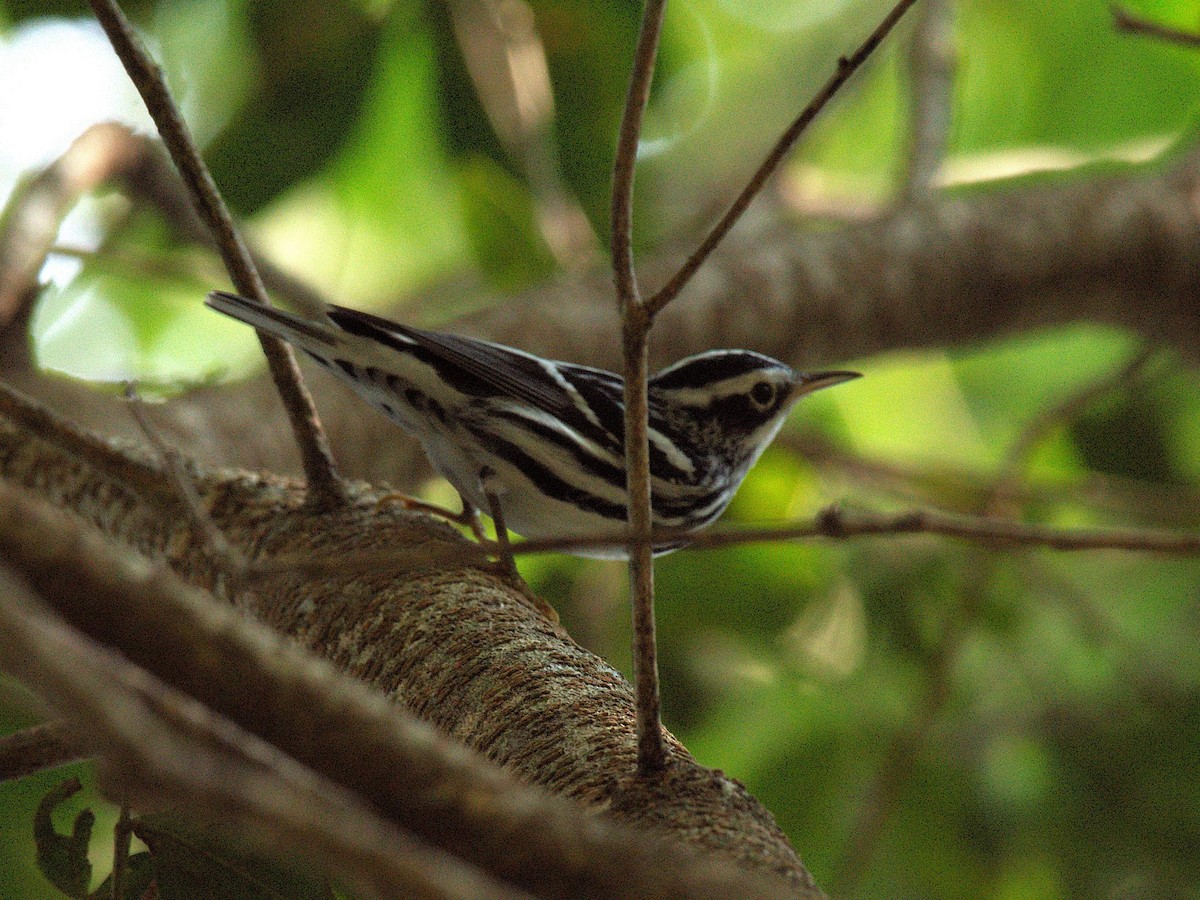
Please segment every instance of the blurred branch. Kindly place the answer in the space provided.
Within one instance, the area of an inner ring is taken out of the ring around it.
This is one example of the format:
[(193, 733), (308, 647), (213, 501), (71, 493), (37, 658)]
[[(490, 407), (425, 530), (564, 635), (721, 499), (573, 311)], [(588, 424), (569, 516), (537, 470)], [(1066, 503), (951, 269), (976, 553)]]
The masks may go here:
[(1173, 28), (1133, 14), (1119, 5), (1114, 4), (1110, 8), (1116, 28), (1121, 31), (1147, 36), (1193, 48), (1200, 47), (1200, 34)]
[(126, 127), (103, 122), (86, 130), (55, 163), (25, 179), (16, 186), (0, 220), (0, 327), (9, 323), (35, 293), (37, 276), (56, 238), (61, 221), (83, 195), (128, 169), (138, 155), (137, 142)]
[(126, 883), (133, 832), (133, 823), (128, 801), (123, 799), (120, 805), (120, 811), (113, 837), (114, 846), (112, 871), (110, 876), (112, 889), (111, 894), (112, 900), (124, 900), (126, 893)]
[(565, 271), (577, 271), (597, 262), (597, 239), (584, 212), (562, 181), (552, 130), (554, 103), (545, 49), (538, 33), (533, 9), (523, 0), (453, 0), (448, 5), (455, 34), (475, 90), (498, 138), (521, 169), (536, 200), (539, 228), (558, 264)]
[[(161, 71), (145, 49), (115, 0), (89, 0), (91, 7), (142, 98), (192, 198), (195, 209), (208, 226), (236, 289), (242, 294), (267, 304), (267, 292), (250, 256), (172, 98)], [(304, 385), (292, 350), (281, 340), (260, 333), (259, 338), (277, 390), (286, 411), (312, 494), (312, 500), (319, 506), (333, 506), (345, 501), (345, 494), (312, 399)]]
[[(83, 259), (102, 253), (107, 259), (119, 254), (107, 249), (93, 250), (60, 246), (55, 242), (61, 222), (83, 196), (108, 183), (118, 187), (133, 201), (154, 207), (180, 240), (216, 250), (214, 237), (195, 212), (180, 176), (163, 152), (161, 143), (118, 122), (103, 122), (87, 128), (56, 161), (19, 183), (10, 197), (0, 221), (0, 325), (6, 324), (35, 294), (38, 287), (36, 279), (50, 253), (59, 253)], [(251, 246), (250, 256), (269, 289), (290, 299), (298, 308), (320, 308), (326, 301), (308, 285), (284, 272)], [(123, 261), (140, 272), (159, 272), (157, 258), (141, 257)], [(179, 268), (169, 269), (167, 274), (179, 274)]]
[(1008, 449), (983, 509), (985, 515), (999, 515), (1010, 502), (1018, 489), (1022, 470), (1029, 456), (1052, 431), (1074, 420), (1090, 406), (1110, 393), (1126, 390), (1134, 384), (1156, 353), (1152, 348), (1139, 349), (1128, 362), (1046, 408), (1029, 422)]
[[(888, 821), (899, 803), (902, 791), (911, 778), (918, 758), (929, 746), (929, 737), (949, 699), (948, 679), (958, 637), (940, 640), (927, 659), (920, 701), (914, 704), (914, 719), (900, 727), (880, 756), (879, 767), (864, 787), (852, 825), (829, 883), (831, 896), (850, 897), (858, 895)], [(957, 619), (949, 624), (955, 634), (962, 633), (962, 619)]]
[(173, 804), (222, 825), (237, 825), (249, 840), (272, 851), (303, 849), (371, 896), (468, 897), (507, 898), (527, 895), (504, 889), (477, 870), (410, 837), (372, 812), (366, 802), (302, 766), (270, 746), (77, 631), (53, 613), (11, 574), (0, 568), (0, 627), (5, 633), (0, 662), (65, 713), (97, 746), (106, 779), (119, 791), (153, 807)]
[(62, 721), (53, 721), (26, 728), (14, 733), (0, 737), (0, 782), (18, 779), (43, 771), (78, 761), (86, 756), (70, 726)]
[(914, 203), (926, 200), (932, 192), (946, 147), (951, 121), (955, 65), (954, 26), (955, 0), (925, 0), (917, 13), (908, 54), (910, 125), (911, 129), (903, 193), (904, 202)]
[[(1192, 198), (1200, 187), (1200, 152), (1194, 151), (1165, 170), (1118, 177), (1066, 177), (1056, 182), (945, 195), (866, 224), (804, 233), (771, 214), (750, 215), (706, 264), (706, 276), (690, 284), (686, 303), (672, 304), (658, 316), (651, 366), (719, 345), (757, 350), (803, 368), (859, 358), (885, 350), (968, 346), (1029, 330), (1084, 321), (1127, 329), (1155, 345), (1171, 345), (1193, 360), (1200, 359), (1200, 224)], [(610, 277), (599, 272), (540, 288), (460, 322), (460, 329), (545, 356), (610, 368), (620, 366), (615, 342), (595, 341), (595, 334), (618, 332)], [(286, 421), (274, 413), (271, 382), (258, 378), (239, 387), (199, 390), (151, 413), (163, 436), (207, 462), (280, 472), (294, 467)], [(324, 420), (344, 465), (358, 476), (411, 489), (430, 473), (420, 448), (382, 417), (364, 416), (336, 380), (317, 375), (312, 386), (323, 395)], [(6, 376), (92, 428), (139, 437), (118, 403), (78, 384), (17, 369)], [(650, 283), (669, 279), (679, 253), (666, 248), (639, 267)], [(9, 329), (0, 365), (13, 364), (27, 339)]]

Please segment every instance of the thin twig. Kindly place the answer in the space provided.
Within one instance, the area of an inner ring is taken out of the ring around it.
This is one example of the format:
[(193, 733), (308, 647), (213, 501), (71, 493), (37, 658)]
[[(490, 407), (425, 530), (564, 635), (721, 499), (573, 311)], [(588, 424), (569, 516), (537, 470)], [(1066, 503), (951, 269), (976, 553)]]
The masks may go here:
[(614, 281), (623, 323), (625, 456), (630, 541), (628, 545), (631, 591), (633, 666), (637, 712), (637, 767), (642, 775), (662, 769), (667, 761), (661, 726), (661, 704), (658, 679), (654, 611), (653, 560), (649, 538), (652, 528), (648, 410), (648, 336), (652, 321), (638, 290), (632, 250), (633, 194), (637, 149), (643, 116), (648, 100), (666, 4), (665, 0), (648, 0), (645, 5), (615, 154), (611, 218)]
[(911, 39), (908, 60), (910, 83), (910, 117), (911, 129), (904, 182), (904, 203), (916, 203), (927, 199), (931, 194), (945, 150), (949, 131), (954, 82), (955, 55), (954, 48), (954, 0), (924, 0)]
[[(895, 535), (936, 535), (1006, 549), (1019, 548), (1042, 549), (1065, 552), (1116, 551), (1185, 556), (1200, 554), (1200, 534), (1149, 529), (1062, 529), (1051, 526), (928, 510), (916, 510), (893, 514), (861, 512), (848, 513), (831, 506), (812, 520), (773, 526), (716, 529), (693, 535), (679, 552), (720, 550), (741, 545), (819, 539), (839, 540)], [(282, 556), (254, 563), (246, 577), (250, 583), (289, 572), (315, 576), (361, 571), (379, 574), (388, 571), (418, 572), (441, 567), (484, 564), (495, 549), (490, 542), (484, 544), (465, 542), (460, 546), (434, 551), (416, 548), (338, 553), (324, 558), (308, 554), (296, 557)], [(587, 536), (521, 541), (510, 546), (514, 556), (625, 548), (633, 542), (628, 531), (615, 531)], [(653, 545), (680, 539), (680, 532), (654, 530), (647, 540)]]
[[(160, 68), (146, 50), (115, 0), (89, 0), (91, 7), (145, 103), (172, 158), (191, 195), (196, 211), (209, 227), (237, 292), (267, 304), (267, 297), (263, 283), (169, 91)], [(314, 502), (320, 505), (337, 505), (345, 501), (345, 490), (337, 471), (310, 394), (303, 384), (293, 352), (283, 341), (260, 334), (260, 340), (275, 384), (288, 415)]]
[(1200, 47), (1200, 34), (1173, 28), (1133, 14), (1122, 7), (1115, 4), (1110, 7), (1115, 26), (1118, 30), (1147, 36), (1193, 48)]
[[(780, 437), (775, 444), (800, 455), (821, 469), (830, 469), (916, 505), (941, 507), (953, 511), (978, 511), (992, 488), (987, 481), (995, 475), (980, 468), (938, 463), (932, 466), (902, 465), (850, 451), (814, 432), (791, 432)], [(1200, 501), (1200, 490), (1187, 485), (1168, 485), (1089, 471), (1079, 478), (1063, 479), (1045, 475), (1026, 478), (1024, 485), (1013, 489), (1014, 502), (1057, 502), (1087, 503), (1107, 512), (1127, 513), (1136, 509), (1148, 525), (1151, 514), (1161, 525), (1191, 523)]]
[(32, 726), (0, 738), (0, 783), (21, 778), (84, 759), (85, 754), (68, 725), (60, 720)]
[(250, 566), (248, 560), (231, 546), (205, 509), (193, 480), (185, 470), (185, 465), (178, 452), (168, 446), (150, 420), (134, 382), (128, 380), (125, 384), (125, 395), (130, 413), (144, 436), (159, 455), (174, 481), (194, 526), (202, 537), (208, 550), (221, 562), (231, 576), (237, 578), (244, 574)]
[(916, 0), (900, 0), (897, 4), (852, 55), (839, 58), (836, 70), (801, 113), (786, 129), (741, 193), (697, 248), (677, 271), (647, 302), (651, 316), (655, 315), (674, 299), (741, 216), (803, 132), (849, 78), (873, 52)]

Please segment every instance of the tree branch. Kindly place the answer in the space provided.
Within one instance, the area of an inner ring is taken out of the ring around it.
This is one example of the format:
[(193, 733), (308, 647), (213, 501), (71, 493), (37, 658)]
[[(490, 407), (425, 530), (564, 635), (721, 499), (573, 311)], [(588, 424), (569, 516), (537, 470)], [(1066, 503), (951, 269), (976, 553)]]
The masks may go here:
[[(265, 287), (174, 102), (161, 71), (141, 43), (115, 0), (89, 0), (94, 12), (142, 98), (191, 195), (194, 206), (211, 231), (235, 288), (244, 295), (268, 304)], [(325, 507), (344, 501), (344, 492), (312, 399), (302, 381), (293, 352), (284, 341), (260, 334), (260, 339), (276, 388), (285, 408), (315, 502)]]
[(611, 220), (611, 246), (614, 281), (622, 322), (624, 394), (624, 439), (628, 525), (630, 541), (627, 545), (630, 585), (634, 681), (637, 694), (638, 771), (644, 775), (660, 771), (666, 764), (666, 750), (662, 734), (654, 607), (654, 575), (650, 536), (652, 525), (648, 411), (648, 378), (649, 332), (652, 322), (639, 291), (633, 260), (633, 196), (637, 151), (645, 108), (648, 102), (666, 4), (665, 0), (646, 0), (618, 137), (613, 176)]
[[(807, 234), (769, 214), (752, 216), (730, 235), (689, 289), (686, 302), (669, 306), (658, 317), (650, 368), (718, 345), (750, 348), (804, 368), (900, 349), (969, 346), (1020, 332), (1082, 321), (1128, 329), (1156, 345), (1170, 345), (1192, 359), (1200, 359), (1200, 220), (1190, 199), (1200, 188), (1200, 153), (1193, 153), (1171, 167), (1118, 177), (1067, 176), (1054, 185), (1000, 184), (968, 194), (940, 196), (873, 222)], [(542, 355), (613, 369), (620, 365), (616, 344), (593, 339), (596, 333), (619, 333), (619, 317), (613, 305), (611, 276), (599, 272), (537, 289), (463, 321), (460, 329)], [(265, 378), (236, 387), (205, 388), (150, 411), (164, 438), (210, 464), (279, 471), (292, 459), (286, 420), (271, 420), (273, 387)], [(319, 373), (312, 380), (340, 460), (355, 476), (411, 488), (430, 473), (420, 448), (383, 417), (364, 416), (344, 386)], [(94, 429), (140, 438), (116, 401), (67, 380), (40, 377), (20, 364), (26, 336), (9, 329), (0, 358), (10, 382)], [(667, 247), (640, 268), (650, 283), (669, 279), (679, 253)]]
[(1192, 48), (1200, 47), (1200, 34), (1170, 27), (1133, 14), (1119, 5), (1113, 4), (1110, 8), (1117, 30), (1146, 36)]
[[(385, 693), (443, 732), (485, 753), (524, 780), (599, 809), (617, 822), (677, 836), (741, 867), (743, 872), (774, 872), (812, 894), (811, 880), (766, 811), (733, 782), (698, 765), (672, 738), (672, 765), (653, 783), (633, 777), (636, 748), (632, 692), (615, 671), (571, 642), (528, 598), (483, 569), (435, 569), (399, 578), (379, 573), (275, 578), (233, 598), (236, 604)], [(644, 836), (608, 856), (606, 830), (546, 799), (537, 803), (508, 785), (375, 698), (363, 698), (360, 686), (343, 684), (331, 695), (319, 687), (334, 676), (314, 668), (268, 631), (171, 584), (173, 580), (129, 560), (0, 481), (0, 553), (83, 631), (339, 784), (372, 797), (375, 808), (429, 841), (456, 852), (495, 857), (486, 867), (500, 875), (527, 868), (536, 874), (606, 858), (612, 871), (553, 875), (567, 884), (647, 878), (662, 867), (662, 850), (646, 848)], [(414, 545), (436, 557), (441, 548), (465, 543), (454, 531), (419, 515), (375, 508), (377, 496), (363, 490), (343, 512), (316, 513), (293, 485), (265, 477), (198, 472), (196, 487), (205, 507), (230, 544), (255, 561), (300, 554), (335, 559), (350, 550)], [(102, 473), (18, 430), (0, 426), (0, 476), (56, 498), (124, 543), (164, 560), (196, 584), (221, 587), (226, 578), (193, 536), (188, 518), (146, 504)], [(699, 871), (691, 862), (670, 867), (688, 879)], [(460, 797), (464, 808), (450, 817), (446, 798)], [(547, 672), (561, 673), (548, 690)], [(382, 633), (369, 623), (388, 623)]]
[(0, 650), (0, 661), (72, 718), (98, 748), (104, 775), (118, 793), (150, 806), (175, 805), (225, 827), (236, 824), (253, 844), (278, 852), (315, 854), (324, 864), (373, 897), (517, 898), (529, 895), (504, 888), (478, 870), (415, 839), (380, 818), (358, 797), (328, 781), (251, 735), (71, 628), (54, 614), (11, 574), (0, 568), (0, 624), (7, 638)]
[(78, 761), (86, 756), (69, 725), (61, 721), (53, 721), (29, 727), (0, 738), (0, 782), (18, 779), (43, 771)]
[(924, 202), (931, 196), (948, 139), (953, 98), (955, 61), (954, 15), (956, 0), (925, 0), (918, 14), (908, 53), (910, 130), (902, 199), (907, 203)]
[(804, 109), (783, 133), (737, 198), (678, 270), (646, 303), (653, 317), (675, 298), (743, 214), (800, 136), (851, 76), (876, 49), (916, 0), (900, 0), (863, 42), (849, 57), (840, 57), (835, 71)]

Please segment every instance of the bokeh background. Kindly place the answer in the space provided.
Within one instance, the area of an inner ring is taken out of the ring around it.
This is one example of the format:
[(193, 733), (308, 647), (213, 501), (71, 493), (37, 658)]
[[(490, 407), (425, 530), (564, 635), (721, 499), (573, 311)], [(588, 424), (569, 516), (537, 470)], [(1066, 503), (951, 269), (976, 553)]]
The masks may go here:
[[(1187, 897), (1200, 895), (1200, 571), (1195, 559), (1133, 554), (995, 550), (932, 538), (883, 538), (673, 554), (657, 564), (664, 719), (701, 761), (741, 779), (774, 813), (822, 887), (843, 898)], [(290, 272), (344, 303), (439, 324), (567, 272), (603, 264), (612, 150), (640, 8), (632, 2), (565, 0), (341, 0), (167, 0), (126, 4), (162, 61), (223, 192), (259, 246)], [(806, 402), (747, 482), (726, 518), (768, 523), (809, 516), (832, 501), (882, 510), (921, 505), (977, 513), (1002, 476), (1012, 488), (1008, 511), (1048, 524), (1195, 528), (1200, 518), (1200, 398), (1194, 370), (1167, 351), (1155, 352), (1127, 386), (1106, 391), (1049, 425), (1015, 462), (1009, 450), (1054, 407), (1116, 373), (1144, 349), (1134, 335), (1083, 325), (983, 345), (835, 362), (870, 376)], [(1194, 135), (1200, 53), (1118, 34), (1100, 0), (964, 0), (953, 5), (956, 68), (942, 190), (977, 191), (1159, 167)], [(700, 227), (829, 72), (887, 10), (880, 0), (687, 0), (671, 7), (639, 168), (636, 237), (642, 256)], [(131, 376), (163, 399), (198, 384), (252, 377), (262, 366), (252, 333), (203, 311), (198, 300), (225, 278), (207, 254), (174, 244), (157, 215), (108, 190), (86, 198), (64, 224), (33, 319), (31, 338), (40, 366), (108, 388)], [(149, 129), (144, 111), (83, 2), (0, 2), (0, 201), (94, 122), (112, 118)], [(909, 133), (908, 22), (855, 79), (791, 158), (767, 201), (797, 218), (797, 228), (825, 228), (881, 210), (899, 193)], [(576, 639), (628, 672), (626, 589), (622, 565), (546, 556), (521, 563), (533, 587), (554, 602)], [(33, 866), (32, 821), (35, 802), (68, 771), (0, 785), (0, 897), (58, 897)], [(88, 789), (63, 807), (98, 812), (94, 854), (98, 878), (109, 868), (114, 810), (97, 797), (93, 770), (76, 766)], [(1129, 2), (1128, 8), (1180, 27), (1200, 26), (1200, 2)], [(15, 686), (0, 695), (0, 730), (34, 721)]]

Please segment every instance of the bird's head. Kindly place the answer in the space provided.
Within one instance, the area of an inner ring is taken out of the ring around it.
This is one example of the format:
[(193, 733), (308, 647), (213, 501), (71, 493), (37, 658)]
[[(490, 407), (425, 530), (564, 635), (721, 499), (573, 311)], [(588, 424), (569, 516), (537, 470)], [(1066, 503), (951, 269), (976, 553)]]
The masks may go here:
[(802, 396), (859, 377), (859, 373), (847, 371), (798, 372), (787, 365), (764, 355), (744, 350), (714, 350), (683, 359), (653, 376), (648, 384), (650, 401), (675, 428), (689, 433), (695, 444), (710, 453), (723, 455), (735, 469), (747, 470), (775, 436), (793, 406)]

